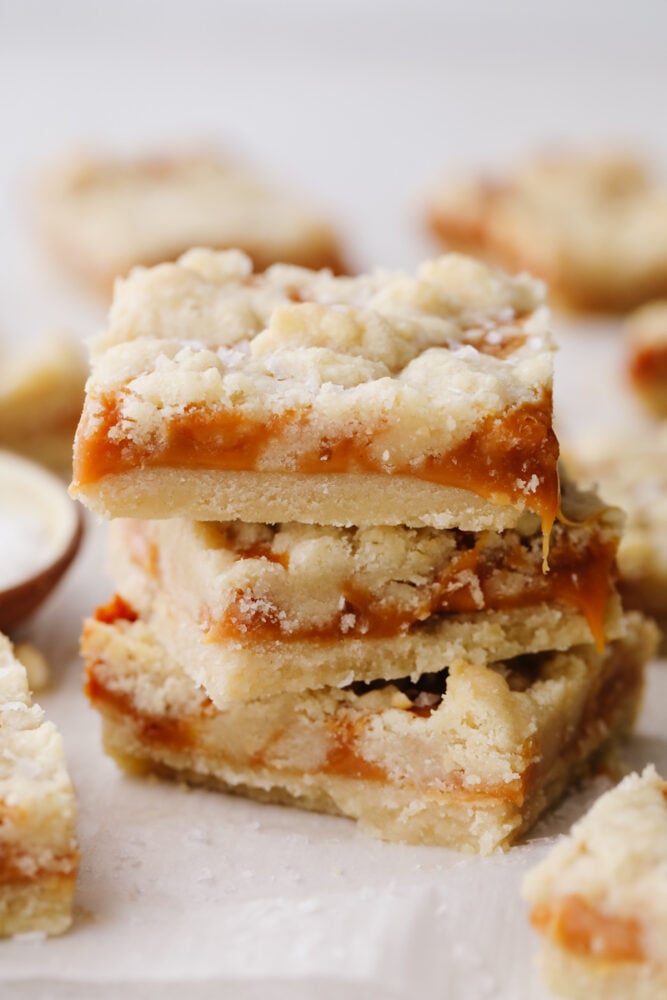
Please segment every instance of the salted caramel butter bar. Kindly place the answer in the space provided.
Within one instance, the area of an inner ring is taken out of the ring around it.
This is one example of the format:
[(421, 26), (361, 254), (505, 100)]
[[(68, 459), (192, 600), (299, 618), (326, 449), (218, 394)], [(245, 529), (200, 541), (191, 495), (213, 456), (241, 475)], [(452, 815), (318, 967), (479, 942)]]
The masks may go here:
[(172, 265), (136, 272), (118, 287), (108, 329), (94, 346), (94, 365), (75, 445), (73, 494), (97, 512), (109, 516), (315, 523), (341, 525), (401, 524), (475, 530), (511, 528), (527, 510), (538, 514), (547, 533), (558, 510), (557, 442), (552, 427), (552, 347), (541, 285), (526, 277), (512, 278), (457, 255), (426, 262), (414, 275), (378, 272), (361, 278), (334, 278), (329, 274), (279, 266), (255, 277), (245, 256), (198, 251)]
[(219, 710), (172, 658), (149, 625), (130, 607), (118, 601), (85, 623), (82, 641), (88, 696), (103, 716), (105, 748), (129, 771), (156, 773), (259, 798), (352, 817), (373, 834), (385, 839), (434, 844), (486, 854), (515, 840), (615, 734), (626, 731), (632, 723), (642, 685), (643, 665), (655, 645), (654, 628), (637, 616), (627, 617), (623, 636), (599, 655), (590, 644), (567, 652), (530, 655), (490, 667), (464, 663), (423, 676), (415, 684), (406, 679), (279, 695)]
[(274, 188), (248, 169), (211, 152), (194, 155), (176, 155), (123, 160), (96, 156), (71, 156), (50, 170), (39, 189), (38, 220), (54, 255), (94, 291), (109, 295), (115, 278), (126, 274), (135, 265), (151, 265), (173, 260), (193, 246), (243, 249), (253, 260), (258, 271), (280, 261), (315, 268), (344, 269), (338, 238), (332, 226), (308, 207), (302, 199)]
[(641, 774), (630, 774), (613, 790), (603, 795), (536, 869), (528, 874), (523, 891), (531, 906), (531, 922), (543, 939), (542, 965), (547, 982), (558, 995), (576, 1000), (661, 1000), (667, 999), (667, 784), (651, 765)]
[(435, 186), (427, 207), (428, 226), (447, 248), (472, 253), (513, 270), (524, 268), (546, 280), (554, 297), (571, 308), (625, 311), (667, 293), (667, 188), (636, 158), (615, 154), (599, 154), (573, 151), (534, 159), (505, 174), (446, 180)]
[(542, 572), (542, 536), (536, 518), (531, 530), (478, 533), (397, 526), (347, 529), (290, 523), (275, 525), (212, 522), (119, 520), (111, 524), (111, 561), (115, 584), (122, 597), (148, 615), (173, 655), (218, 705), (302, 689), (349, 683), (349, 678), (368, 681), (431, 672), (458, 660), (486, 663), (519, 654), (595, 641), (599, 647), (619, 633), (620, 607), (613, 581), (615, 555), (622, 524), (621, 512), (603, 506), (594, 494), (584, 495), (567, 486), (562, 504), (573, 523), (556, 522), (550, 538), (549, 573)]
[(66, 769), (62, 740), (53, 723), (44, 720), (42, 710), (31, 701), (25, 669), (14, 656), (9, 640), (0, 634), (0, 937), (40, 930), (47, 934), (60, 934), (69, 927), (72, 917), (72, 903), (78, 864), (76, 828), (76, 806), (73, 788)]

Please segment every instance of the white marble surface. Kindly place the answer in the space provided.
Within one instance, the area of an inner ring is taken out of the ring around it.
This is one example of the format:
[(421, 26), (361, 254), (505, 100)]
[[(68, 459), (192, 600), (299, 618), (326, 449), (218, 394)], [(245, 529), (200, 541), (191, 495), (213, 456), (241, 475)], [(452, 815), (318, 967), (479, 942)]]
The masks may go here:
[[(309, 193), (339, 218), (358, 265), (410, 265), (430, 251), (418, 228), (420, 191), (446, 164), (504, 163), (527, 148), (560, 140), (637, 142), (667, 164), (667, 137), (657, 117), (667, 78), (662, 48), (667, 29), (665, 4), (640, 1), (633, 9), (632, 31), (626, 26), (626, 5), (561, 3), (546, 11), (521, 0), (506, 4), (376, 2), (308, 4), (303, 0), (238, 4), (128, 2), (90, 5), (78, 2), (4, 4), (0, 1), (0, 219), (0, 336), (25, 344), (54, 326), (85, 335), (103, 322), (103, 312), (64, 279), (43, 256), (30, 221), (32, 178), (49, 157), (77, 142), (130, 151), (214, 138)], [(590, 786), (541, 824), (527, 845), (483, 861), (442, 850), (382, 844), (368, 839), (350, 822), (122, 777), (101, 752), (98, 719), (84, 702), (76, 650), (81, 617), (110, 594), (102, 567), (103, 528), (91, 524), (82, 557), (50, 603), (27, 630), (54, 664), (54, 685), (42, 702), (62, 729), (81, 804), (82, 867), (74, 930), (59, 941), (0, 943), (0, 990), (4, 1000), (202, 998), (441, 998), (456, 1000), (546, 1000), (531, 964), (535, 946), (518, 893), (521, 875), (600, 789)], [(618, 324), (558, 320), (557, 408), (562, 435), (643, 424), (623, 385)], [(667, 666), (651, 667), (646, 710), (626, 756), (635, 767), (653, 759), (667, 772), (664, 704), (667, 697)]]

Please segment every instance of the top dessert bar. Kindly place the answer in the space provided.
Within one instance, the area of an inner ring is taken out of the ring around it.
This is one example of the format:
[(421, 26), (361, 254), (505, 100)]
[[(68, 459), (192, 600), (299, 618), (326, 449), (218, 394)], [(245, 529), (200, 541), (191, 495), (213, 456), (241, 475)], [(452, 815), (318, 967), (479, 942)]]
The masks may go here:
[(108, 328), (93, 345), (94, 364), (75, 444), (73, 494), (103, 515), (159, 518), (177, 516), (200, 520), (291, 521), (338, 525), (401, 524), (475, 530), (513, 528), (529, 511), (538, 516), (547, 533), (559, 508), (558, 445), (552, 427), (552, 350), (542, 285), (525, 275), (513, 278), (464, 257), (452, 254), (422, 264), (415, 274), (378, 272), (358, 278), (335, 278), (329, 273), (278, 265), (255, 277), (244, 254), (201, 251), (188, 252), (177, 264), (136, 271), (118, 285)]
[(535, 159), (504, 176), (467, 178), (443, 183), (434, 191), (427, 209), (429, 227), (448, 249), (474, 253), (510, 269), (525, 268), (545, 279), (557, 301), (581, 310), (628, 310), (650, 299), (667, 294), (667, 190), (638, 160), (625, 156), (569, 152)]
[(314, 268), (325, 267), (344, 270), (339, 244), (333, 228), (298, 199), (269, 185), (244, 168), (214, 154), (175, 155), (123, 161), (96, 157), (72, 157), (55, 167), (43, 180), (39, 205), (42, 227), (57, 257), (94, 290), (109, 296), (115, 278), (139, 264), (148, 265), (174, 260), (192, 246), (239, 247), (249, 253), (259, 271), (280, 260)]

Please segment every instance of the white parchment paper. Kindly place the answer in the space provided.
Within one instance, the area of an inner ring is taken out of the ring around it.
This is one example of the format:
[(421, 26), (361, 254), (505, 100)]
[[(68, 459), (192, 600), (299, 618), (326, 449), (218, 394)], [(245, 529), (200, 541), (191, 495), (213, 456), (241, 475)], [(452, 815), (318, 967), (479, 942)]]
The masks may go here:
[[(602, 18), (596, 6), (563, 0), (558, 5), (490, 4), (403, 0), (387, 5), (361, 0), (220, 3), (192, 0), (187, 4), (124, 0), (102, 5), (62, 0), (57, 4), (0, 4), (0, 135), (0, 338), (23, 345), (52, 327), (89, 335), (101, 324), (104, 311), (47, 263), (33, 229), (31, 185), (40, 167), (75, 144), (128, 153), (218, 144), (308, 194), (341, 224), (355, 265), (411, 266), (434, 250), (421, 229), (421, 193), (438, 172), (482, 163), (498, 167), (555, 141), (597, 146), (618, 138), (667, 157), (667, 137), (656, 129), (656, 97), (667, 85), (663, 54), (667, 9), (658, 4), (628, 31), (625, 5), (609, 2)], [(61, 939), (0, 942), (1, 1000), (219, 1000), (328, 1000), (332, 998), (482, 1000), (547, 1000), (532, 965), (536, 947), (518, 891), (522, 875), (604, 787), (604, 781), (588, 784), (540, 824), (525, 845), (485, 861), (440, 849), (382, 844), (360, 833), (351, 822), (123, 776), (101, 751), (99, 719), (84, 700), (76, 650), (82, 617), (111, 595), (103, 568), (103, 527), (92, 525), (74, 570), (25, 634), (43, 648), (54, 668), (52, 691), (40, 701), (62, 730), (80, 804), (81, 871), (73, 929)], [(621, 325), (610, 321), (577, 322), (558, 316), (557, 418), (562, 438), (605, 427), (642, 429), (644, 422), (623, 384)], [(652, 759), (667, 774), (665, 719), (667, 664), (651, 667), (645, 713), (625, 755), (635, 768)]]

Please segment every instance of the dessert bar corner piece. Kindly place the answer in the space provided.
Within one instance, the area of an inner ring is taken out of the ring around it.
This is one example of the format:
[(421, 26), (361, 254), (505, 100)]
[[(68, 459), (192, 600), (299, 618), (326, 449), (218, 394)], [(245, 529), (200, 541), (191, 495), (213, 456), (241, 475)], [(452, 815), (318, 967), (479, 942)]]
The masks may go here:
[(75, 795), (66, 768), (62, 740), (53, 723), (44, 720), (42, 710), (31, 702), (25, 669), (14, 656), (9, 640), (0, 634), (0, 937), (36, 931), (50, 935), (63, 933), (71, 925), (73, 900), (78, 863)]
[(654, 646), (654, 629), (638, 615), (627, 618), (625, 638), (610, 644), (601, 656), (589, 644), (565, 653), (527, 656), (489, 667), (464, 664), (423, 676), (415, 683), (409, 679), (285, 694), (219, 709), (173, 660), (152, 629), (131, 607), (119, 600), (85, 623), (82, 641), (88, 696), (103, 716), (105, 749), (130, 771), (154, 773), (220, 789), (356, 819), (369, 832), (384, 839), (446, 846), (465, 851), (488, 853), (513, 842), (615, 736), (631, 727), (641, 691), (644, 665)]
[(462, 256), (450, 255), (423, 264), (415, 274), (378, 272), (357, 278), (334, 278), (330, 273), (280, 266), (254, 276), (243, 254), (196, 251), (174, 264), (136, 272), (118, 285), (108, 328), (94, 347), (94, 363), (75, 446), (73, 494), (102, 515), (273, 523), (289, 521), (337, 525), (400, 524), (499, 530), (516, 524), (527, 511), (538, 515), (547, 533), (558, 510), (557, 442), (552, 426), (552, 348), (542, 286), (525, 275), (513, 278)]
[(614, 789), (601, 796), (565, 839), (559, 841), (543, 862), (527, 875), (523, 893), (531, 906), (531, 923), (543, 937), (542, 966), (549, 986), (561, 996), (577, 1000), (659, 1000), (667, 999), (667, 784), (649, 764), (642, 773), (629, 775)]
[(332, 226), (307, 206), (302, 199), (274, 189), (248, 170), (211, 152), (191, 155), (175, 155), (122, 161), (91, 156), (70, 156), (45, 176), (40, 190), (39, 209), (43, 232), (55, 255), (91, 290), (109, 296), (116, 278), (127, 274), (132, 267), (171, 261), (192, 247), (242, 248), (260, 271), (279, 260), (316, 269), (328, 267), (340, 273), (345, 269), (338, 237)]
[(621, 614), (612, 576), (621, 525), (620, 511), (604, 506), (594, 494), (583, 494), (565, 484), (562, 509), (569, 522), (557, 521), (550, 536), (550, 573), (542, 571), (542, 537), (537, 523), (530, 530), (478, 533), (397, 526), (342, 528), (297, 524), (202, 523), (176, 519), (146, 521), (117, 519), (110, 528), (112, 570), (118, 593), (148, 617), (174, 657), (219, 707), (289, 691), (346, 685), (351, 674), (359, 682), (433, 672), (457, 660), (485, 663), (546, 649), (559, 651), (594, 640), (599, 648), (619, 634)]

